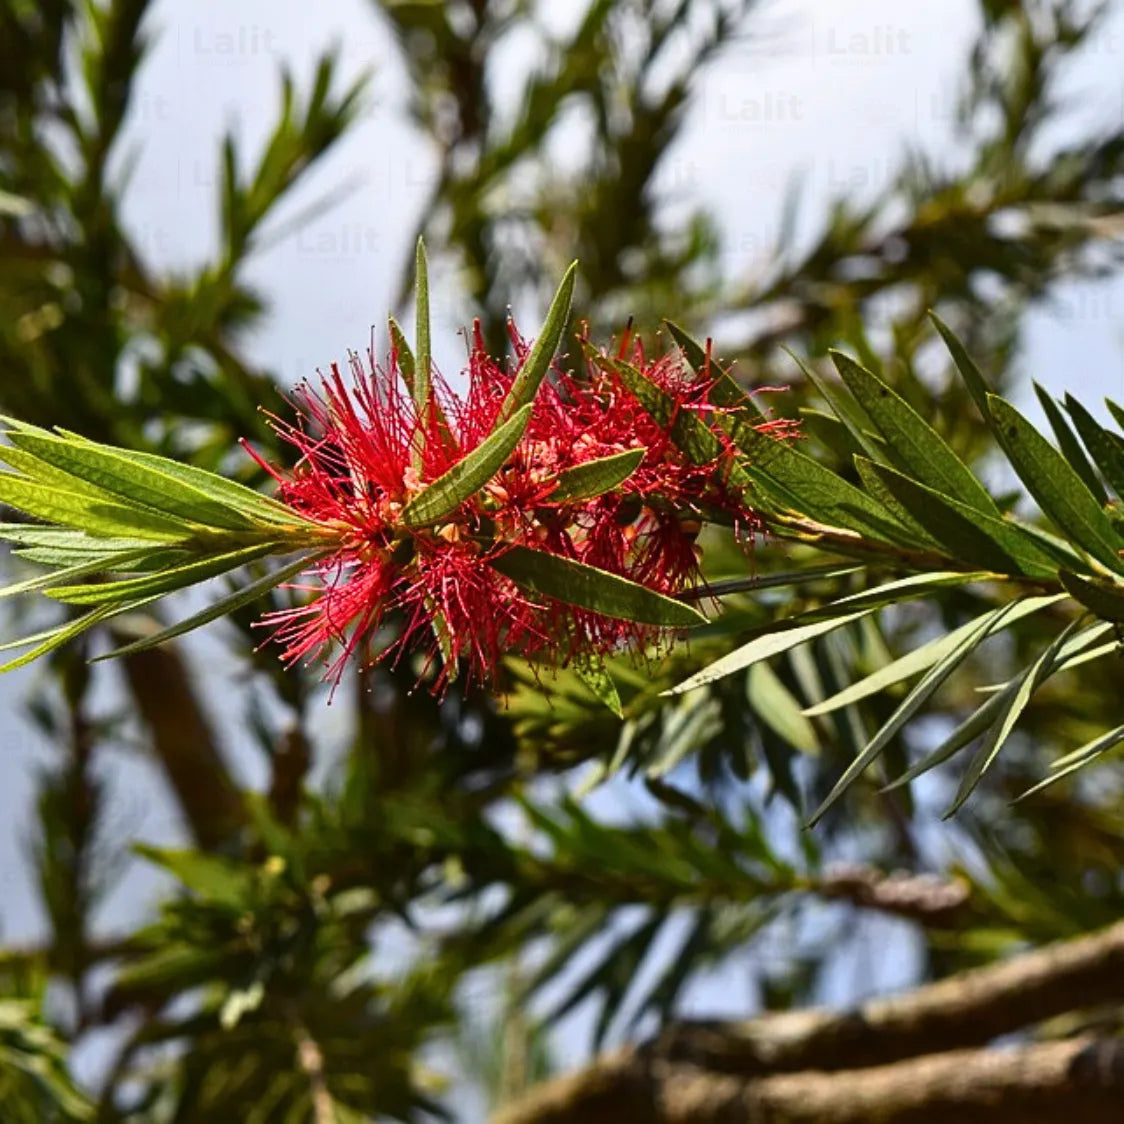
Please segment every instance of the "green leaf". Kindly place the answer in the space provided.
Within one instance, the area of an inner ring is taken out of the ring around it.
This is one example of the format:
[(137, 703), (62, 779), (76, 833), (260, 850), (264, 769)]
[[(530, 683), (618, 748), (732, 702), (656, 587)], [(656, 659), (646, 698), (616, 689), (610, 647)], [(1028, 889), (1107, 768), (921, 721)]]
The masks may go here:
[(1070, 595), (1091, 611), (1104, 620), (1124, 623), (1124, 586), (1097, 581), (1090, 581), (1064, 569), (1059, 572), (1059, 577), (1063, 586)]
[(797, 364), (807, 380), (812, 384), (826, 402), (841, 425), (845, 427), (852, 439), (872, 460), (879, 461), (884, 460), (885, 452), (882, 441), (875, 432), (875, 426), (858, 401), (833, 380), (822, 376), (811, 363), (806, 362), (793, 351), (786, 349), (788, 355)]
[(831, 356), (842, 379), (885, 439), (888, 448), (907, 473), (943, 495), (954, 497), (971, 508), (998, 517), (999, 511), (990, 495), (940, 435), (902, 398), (882, 380), (843, 354), (832, 351)]
[(413, 352), (400, 326), (392, 315), (388, 319), (388, 329), (398, 368), (413, 398), (415, 381), (416, 363)]
[(500, 421), (511, 418), (519, 410), (532, 403), (539, 387), (548, 370), (563, 336), (569, 317), (576, 276), (577, 264), (576, 260), (567, 269), (553, 299), (540, 333), (526, 356), (501, 408), (499, 417)]
[(215, 620), (222, 618), (255, 601), (269, 591), (311, 565), (316, 556), (304, 556), (262, 577), (218, 600), (199, 612), (177, 623), (140, 638), (95, 658), (99, 660), (119, 657), (155, 647)]
[(823, 580), (831, 580), (860, 572), (865, 568), (861, 565), (836, 563), (815, 567), (709, 581), (686, 592), (696, 593), (700, 596), (722, 597), (736, 594), (797, 585)]
[(955, 646), (949, 647), (907, 696), (895, 709), (888, 719), (847, 768), (818, 808), (808, 820), (808, 827), (814, 826), (886, 747), (906, 724), (982, 641), (986, 638), (994, 623), (988, 614), (973, 623), (973, 627)]
[(842, 597), (826, 605), (810, 609), (800, 615), (799, 620), (815, 619), (836, 614), (841, 610), (876, 608), (901, 604), (908, 600), (930, 596), (935, 590), (969, 584), (992, 577), (988, 571), (934, 571), (914, 574)]
[(96, 604), (108, 602), (120, 602), (142, 596), (162, 596), (221, 574), (274, 552), (278, 549), (277, 544), (265, 543), (236, 549), (219, 555), (164, 569), (152, 574), (110, 582), (61, 586), (49, 589), (46, 594), (53, 599), (72, 604)]
[(421, 490), (404, 508), (401, 516), (403, 523), (411, 527), (423, 527), (437, 522), (463, 504), (493, 478), (506, 461), (522, 437), (530, 417), (532, 406), (528, 404), (519, 409), (511, 418), (496, 429), (478, 446), (436, 480)]
[[(414, 377), (411, 389), (416, 413), (419, 418), (425, 418), (430, 395), (431, 360), (430, 309), (427, 258), (423, 239), (419, 237), (416, 248), (415, 264), (416, 268), (416, 287), (415, 294), (417, 359), (414, 365)], [(420, 464), (420, 447), (414, 451)]]
[(1020, 573), (1036, 577), (1053, 577), (1060, 560), (1046, 553), (1039, 541), (1024, 533), (1019, 526), (1000, 517), (988, 515), (941, 494), (885, 466), (866, 461), (864, 469), (877, 476), (896, 499), (952, 557), (989, 568), (997, 573)]
[(1124, 566), (1118, 552), (1121, 542), (1101, 506), (1064, 458), (1014, 407), (998, 396), (990, 395), (989, 403), (997, 437), (1017, 473), (1043, 511), (1072, 541), (1110, 569), (1124, 573)]
[(936, 589), (965, 584), (990, 576), (982, 572), (940, 572), (916, 574), (850, 595), (773, 625), (738, 649), (722, 658), (678, 685), (663, 692), (664, 696), (680, 694), (742, 670), (758, 662), (796, 647), (889, 604), (899, 604), (908, 599), (927, 596)]
[(818, 737), (812, 724), (802, 712), (797, 700), (767, 663), (761, 662), (752, 666), (747, 676), (746, 687), (747, 698), (757, 718), (769, 727), (787, 743), (800, 752), (815, 753), (819, 747)]
[(945, 343), (983, 419), (990, 420), (989, 388), (978, 367), (967, 353), (960, 341), (934, 312), (930, 312), (929, 316)]
[(28, 515), (65, 526), (111, 537), (133, 537), (160, 542), (174, 542), (190, 536), (192, 530), (187, 524), (124, 504), (119, 504), (23, 478), (11, 473), (0, 473), (0, 501)]
[(21, 646), (25, 643), (34, 643), (35, 646), (0, 666), (0, 673), (14, 670), (27, 665), (44, 655), (75, 638), (92, 627), (120, 611), (120, 606), (101, 606), (47, 633), (25, 638), (15, 644), (5, 644), (5, 648)]
[(247, 530), (258, 526), (256, 522), (174, 475), (137, 462), (126, 454), (103, 446), (29, 434), (13, 433), (9, 436), (15, 446), (77, 479), (92, 484), (115, 497), (163, 515), (170, 515), (193, 523), (229, 530)]
[(1108, 501), (1100, 480), (1085, 454), (1081, 445), (1058, 405), (1040, 384), (1035, 382), (1034, 389), (1040, 404), (1048, 419), (1062, 453), (1086, 486), (1102, 505)]
[(618, 690), (602, 657), (595, 653), (585, 653), (575, 658), (573, 668), (578, 677), (603, 705), (619, 718), (623, 718), (623, 711)]
[(876, 469), (882, 466), (860, 454), (855, 454), (853, 460), (856, 470), (866, 492), (894, 516), (896, 521), (909, 532), (913, 542), (939, 552), (942, 548), (941, 543), (913, 515), (907, 506), (901, 502)]
[(908, 769), (904, 774), (886, 785), (882, 791), (887, 792), (903, 787), (949, 759), (961, 749), (986, 731), (998, 717), (1002, 709), (1004, 693), (998, 692), (989, 698), (960, 724), (936, 747)]
[(697, 373), (705, 370), (708, 364), (706, 352), (703, 346), (682, 328), (670, 320), (665, 319), (664, 323), (676, 344), (682, 353), (689, 366)]
[(945, 814), (944, 819), (954, 815), (967, 799), (994, 762), (1036, 689), (1053, 670), (1053, 663), (1065, 645), (1083, 624), (1080, 619), (1074, 621), (1062, 631), (1032, 665), (1008, 684), (998, 696), (998, 713), (991, 723), (982, 743), (965, 771), (952, 804)]
[(682, 694), (746, 669), (861, 618), (877, 607), (867, 608), (792, 628), (766, 633), (751, 640), (746, 644), (716, 661), (687, 679), (662, 693), (666, 696)]
[(128, 572), (131, 564), (151, 556), (153, 552), (151, 546), (147, 545), (142, 549), (132, 552), (123, 552), (112, 555), (94, 555), (68, 566), (0, 587), (0, 598), (48, 589), (74, 579), (115, 570)]
[(741, 462), (743, 469), (780, 511), (787, 510), (826, 526), (848, 529), (882, 541), (901, 541), (904, 531), (884, 508), (864, 492), (848, 483), (831, 470), (788, 444), (745, 426), (736, 427), (734, 439), (749, 460)]
[(1096, 759), (1124, 742), (1124, 724), (1093, 739), (1077, 749), (1052, 762), (1050, 766), (1051, 774), (1018, 796), (1012, 803), (1019, 803), (1083, 768)]
[(638, 448), (588, 461), (560, 473), (556, 480), (556, 485), (547, 499), (552, 503), (565, 502), (596, 497), (614, 489), (630, 477), (639, 466), (647, 452), (647, 448)]
[[(401, 328), (392, 315), (388, 320), (389, 334), (398, 369), (411, 395), (411, 400), (416, 402), (415, 375), (417, 364), (412, 350)], [(448, 448), (455, 448), (455, 442), (446, 417), (434, 393), (430, 384), (428, 408), (436, 426)]]
[(938, 637), (892, 661), (876, 671), (827, 699), (809, 708), (804, 713), (810, 717), (821, 716), (880, 692), (893, 685), (925, 671), (938, 662), (975, 631), (980, 621), (988, 620), (988, 636), (1040, 610), (1065, 600), (1065, 593), (1046, 596), (1030, 597), (1011, 604), (998, 607), (944, 635)]
[[(279, 501), (233, 480), (194, 466), (149, 453), (132, 450), (115, 450), (130, 461), (156, 469), (204, 492), (217, 501), (242, 513), (255, 522), (269, 522), (291, 527), (311, 526), (310, 522)], [(60, 430), (66, 436), (77, 439), (76, 435)]]
[(1124, 408), (1112, 400), (1106, 397), (1105, 402), (1106, 406), (1116, 422), (1118, 426), (1124, 428)]
[(670, 628), (688, 628), (704, 623), (706, 618), (689, 605), (672, 599), (624, 578), (582, 563), (522, 546), (517, 546), (490, 560), (491, 566), (524, 588), (609, 617)]
[(230, 859), (193, 850), (167, 849), (144, 844), (135, 844), (134, 851), (173, 874), (185, 887), (204, 900), (241, 912), (251, 907), (249, 898), (252, 887), (251, 872), (244, 866)]
[[(1124, 444), (1117, 435), (1104, 429), (1082, 405), (1067, 393), (1065, 403), (1081, 438), (1097, 466), (1118, 497), (1124, 498)], [(1102, 490), (1093, 492), (1102, 504), (1106, 501)]]

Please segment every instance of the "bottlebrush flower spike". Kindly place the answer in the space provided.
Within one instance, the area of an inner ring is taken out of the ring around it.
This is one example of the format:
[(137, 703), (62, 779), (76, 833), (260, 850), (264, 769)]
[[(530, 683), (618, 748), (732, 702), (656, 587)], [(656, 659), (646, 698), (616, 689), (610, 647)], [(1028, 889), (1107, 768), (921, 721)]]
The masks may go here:
[[(441, 691), (462, 663), (473, 681), (490, 682), (505, 654), (518, 655), (534, 663), (582, 663), (625, 650), (639, 650), (703, 619), (675, 596), (701, 579), (696, 539), (700, 519), (722, 513), (744, 533), (760, 531), (764, 522), (746, 503), (731, 440), (713, 422), (709, 376), (689, 373), (675, 355), (650, 363), (634, 350), (635, 372), (673, 405), (664, 421), (649, 412), (620, 374), (594, 357), (582, 378), (557, 370), (539, 385), (533, 402), (509, 413), (529, 362), (543, 363), (544, 347), (530, 348), (511, 327), (515, 363), (509, 370), (487, 353), (477, 324), (472, 332), (463, 396), (456, 396), (436, 371), (429, 372), (426, 399), (419, 404), (414, 360), (400, 339), (385, 368), (352, 355), (349, 383), (338, 368), (296, 393), (297, 421), (270, 418), (278, 433), (298, 450), (300, 460), (290, 474), (263, 463), (278, 481), (278, 497), (302, 518), (338, 532), (339, 544), (296, 588), (306, 599), (263, 620), (288, 662), (322, 659), (334, 681), (354, 654), (373, 661), (421, 651), (434, 690)], [(706, 459), (686, 455), (675, 440), (682, 411), (713, 432), (714, 454)], [(486, 469), (470, 486), (454, 492), (447, 482), (470, 478), (473, 463)]]

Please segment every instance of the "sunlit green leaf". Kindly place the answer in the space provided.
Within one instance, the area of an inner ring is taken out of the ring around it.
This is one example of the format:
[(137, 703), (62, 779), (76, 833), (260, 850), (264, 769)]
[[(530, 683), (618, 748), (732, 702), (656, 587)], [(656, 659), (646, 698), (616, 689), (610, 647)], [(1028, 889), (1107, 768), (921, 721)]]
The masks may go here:
[(576, 278), (577, 262), (573, 262), (568, 268), (555, 294), (540, 333), (525, 358), (502, 406), (499, 417), (501, 421), (512, 417), (519, 410), (532, 403), (540, 385), (548, 370), (560, 343), (568, 321)]
[(925, 671), (938, 662), (974, 632), (980, 622), (986, 620), (989, 635), (1045, 608), (1065, 600), (1064, 593), (1049, 596), (1031, 597), (990, 610), (981, 616), (908, 652), (829, 698), (809, 708), (805, 712), (809, 717), (822, 715), (855, 703), (880, 692), (895, 684)]
[(493, 478), (506, 461), (522, 437), (530, 417), (532, 407), (527, 405), (494, 431), (477, 447), (435, 481), (420, 491), (403, 509), (402, 520), (407, 526), (421, 527), (433, 524), (452, 512), (471, 497)]
[(314, 559), (304, 556), (266, 574), (247, 585), (219, 599), (204, 609), (177, 623), (135, 640), (97, 658), (102, 659), (114, 658), (155, 647), (215, 620), (220, 619), (255, 601), (269, 591), (309, 566)]
[(93, 604), (124, 601), (143, 596), (162, 596), (224, 573), (277, 551), (276, 544), (266, 543), (237, 549), (162, 570), (152, 574), (117, 581), (79, 585), (58, 586), (47, 590), (47, 596), (71, 604)]

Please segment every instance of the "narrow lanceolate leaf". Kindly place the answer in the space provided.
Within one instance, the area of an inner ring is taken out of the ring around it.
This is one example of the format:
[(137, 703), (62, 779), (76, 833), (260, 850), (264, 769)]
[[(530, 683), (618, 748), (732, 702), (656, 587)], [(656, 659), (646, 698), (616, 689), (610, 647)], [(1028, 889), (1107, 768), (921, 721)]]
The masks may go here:
[(707, 366), (707, 356), (704, 347), (682, 328), (673, 322), (665, 319), (664, 322), (673, 339), (689, 365), (696, 373), (704, 371)]
[(904, 531), (884, 508), (865, 493), (842, 479), (833, 471), (787, 444), (746, 426), (738, 426), (733, 435), (738, 446), (748, 457), (743, 467), (756, 486), (762, 488), (777, 510), (787, 510), (826, 526), (851, 530), (880, 540), (901, 541)]
[(623, 711), (618, 691), (603, 658), (596, 653), (588, 653), (575, 658), (573, 666), (576, 674), (597, 699), (618, 717), (623, 717)]
[(25, 593), (44, 590), (76, 579), (114, 570), (128, 572), (132, 564), (149, 556), (153, 552), (150, 544), (140, 550), (131, 552), (122, 552), (107, 556), (96, 554), (61, 568), (14, 583), (0, 587), (0, 599)]
[[(417, 355), (413, 383), (411, 388), (416, 412), (419, 418), (425, 418), (430, 395), (431, 360), (430, 313), (427, 258), (423, 239), (419, 238), (416, 247), (416, 287), (415, 294), (416, 316), (416, 339)], [(420, 462), (420, 448), (415, 451)]]
[(744, 670), (761, 661), (771, 658), (861, 618), (876, 608), (872, 607), (777, 632), (771, 632), (757, 637), (662, 694), (667, 695), (682, 694)]
[(1045, 596), (1025, 598), (1018, 602), (990, 610), (982, 616), (907, 653), (827, 699), (809, 708), (804, 712), (810, 717), (819, 716), (858, 702), (929, 669), (971, 635), (982, 621), (986, 621), (989, 636), (1036, 612), (1065, 600), (1065, 593)]
[(930, 318), (944, 341), (982, 417), (986, 420), (990, 419), (989, 388), (982, 374), (961, 343), (948, 326), (934, 313), (930, 312)]
[(966, 769), (952, 804), (945, 814), (946, 818), (956, 813), (971, 794), (994, 762), (1038, 686), (1053, 672), (1055, 661), (1062, 649), (1083, 624), (1082, 620), (1077, 620), (1062, 631), (1034, 663), (1023, 673), (1011, 681), (998, 696), (998, 714), (993, 720), (979, 748)]
[(746, 696), (758, 719), (794, 748), (804, 753), (814, 753), (818, 747), (818, 739), (814, 727), (801, 710), (799, 703), (768, 663), (761, 662), (754, 665), (749, 671), (746, 684)]
[(188, 537), (191, 532), (190, 526), (171, 517), (159, 516), (124, 503), (118, 504), (23, 478), (11, 473), (0, 473), (0, 504), (6, 504), (28, 515), (71, 528), (111, 537), (132, 537), (161, 542), (171, 542)]
[[(417, 402), (415, 375), (417, 364), (412, 350), (400, 326), (392, 315), (388, 320), (389, 335), (398, 370), (411, 395), (412, 401)], [(444, 441), (449, 448), (455, 448), (455, 442), (446, 417), (437, 398), (433, 393), (431, 378), (427, 409)]]
[(101, 659), (114, 658), (155, 647), (206, 624), (226, 616), (257, 600), (269, 591), (311, 565), (316, 556), (305, 556), (266, 574), (247, 585), (218, 600), (199, 612), (177, 623), (149, 634), (96, 658)]
[(688, 628), (705, 623), (706, 618), (691, 607), (631, 581), (591, 566), (518, 545), (491, 560), (494, 568), (528, 590), (610, 617), (670, 628)]
[(16, 549), (29, 548), (43, 548), (85, 554), (108, 554), (154, 548), (151, 542), (135, 538), (111, 538), (89, 535), (84, 532), (63, 527), (54, 527), (35, 524), (14, 524), (0, 523), (0, 539), (17, 544)]
[(548, 498), (551, 503), (565, 502), (596, 497), (614, 489), (630, 477), (639, 466), (647, 452), (647, 448), (637, 448), (589, 461), (560, 473), (555, 486)]
[(1077, 558), (1057, 557), (1046, 552), (1039, 540), (1028, 535), (1016, 524), (971, 508), (949, 496), (945, 496), (885, 466), (867, 462), (863, 469), (875, 475), (917, 522), (955, 558), (989, 568), (997, 573), (1019, 573), (1034, 577), (1053, 577), (1059, 563), (1073, 563)]
[(1059, 572), (1059, 577), (1063, 586), (1071, 596), (1103, 620), (1124, 623), (1124, 585), (1088, 580), (1064, 569)]
[(78, 585), (58, 586), (48, 590), (47, 595), (57, 600), (72, 604), (97, 604), (124, 601), (147, 596), (162, 596), (224, 573), (274, 552), (278, 549), (277, 544), (269, 543), (236, 549), (214, 557), (205, 558), (138, 577), (109, 582)]
[(416, 366), (415, 357), (402, 329), (393, 316), (388, 318), (388, 327), (391, 343), (398, 369), (413, 399), (414, 393)]
[(782, 629), (773, 629), (755, 637), (740, 648), (715, 662), (686, 681), (664, 692), (665, 695), (679, 694), (745, 669), (760, 661), (790, 650), (887, 605), (900, 604), (909, 599), (928, 596), (935, 590), (968, 583), (991, 576), (985, 572), (940, 571), (913, 575), (844, 597), (791, 618)]
[(532, 407), (528, 404), (495, 430), (476, 448), (435, 481), (420, 491), (403, 509), (402, 520), (408, 526), (421, 527), (433, 524), (454, 511), (491, 480), (507, 460), (522, 436), (530, 417)]
[(127, 502), (201, 525), (230, 530), (246, 530), (256, 526), (254, 521), (172, 474), (135, 461), (126, 454), (104, 446), (28, 434), (12, 433), (10, 438), (14, 445), (73, 477), (94, 485)]
[[(255, 522), (267, 522), (292, 527), (310, 524), (293, 510), (276, 500), (235, 481), (192, 465), (186, 464), (150, 453), (131, 450), (115, 449), (118, 453), (133, 462), (153, 468), (193, 486), (227, 507), (240, 511)], [(60, 433), (73, 440), (81, 440), (88, 444), (95, 444), (67, 431), (60, 429)]]
[(987, 636), (993, 623), (989, 618), (973, 621), (973, 628), (944, 653), (894, 711), (889, 718), (848, 767), (808, 822), (808, 826), (814, 826), (877, 757), (947, 679)]
[(512, 417), (518, 410), (532, 402), (559, 346), (569, 318), (576, 277), (577, 262), (573, 262), (568, 268), (556, 292), (539, 335), (526, 356), (499, 413), (501, 421)]
[(808, 610), (795, 620), (809, 620), (836, 615), (840, 612), (902, 604), (907, 600), (926, 597), (938, 590), (968, 584), (992, 577), (987, 571), (935, 571), (927, 573), (914, 574), (840, 598), (826, 605)]
[(1001, 714), (1005, 694), (1001, 691), (993, 695), (958, 725), (954, 731), (941, 743), (913, 765), (902, 775), (885, 786), (883, 791), (888, 792), (904, 786), (948, 760), (976, 738), (983, 734)]
[(1096, 471), (1090, 463), (1079, 441), (1056, 402), (1042, 386), (1035, 381), (1034, 389), (1039, 402), (1050, 424), (1061, 451), (1070, 465), (1102, 506), (1107, 502), (1107, 496)]
[[(31, 663), (80, 635), (95, 625), (119, 611), (120, 606), (101, 606), (48, 633), (33, 637), (26, 638), (26, 642), (38, 641), (34, 646), (16, 657), (0, 665), (0, 673), (18, 669)], [(15, 645), (4, 645), (10, 647)]]
[(990, 495), (939, 434), (902, 398), (882, 380), (841, 353), (831, 352), (832, 358), (841, 377), (886, 441), (887, 447), (903, 469), (920, 482), (945, 495), (954, 497), (969, 507), (999, 517), (999, 511)]
[(853, 442), (873, 460), (882, 461), (886, 456), (882, 441), (876, 432), (874, 424), (857, 400), (835, 381), (820, 374), (813, 365), (805, 361), (792, 350), (786, 352), (799, 367), (805, 377), (817, 390), (841, 425), (847, 430)]
[(1124, 724), (1101, 735), (1075, 750), (1051, 763), (1051, 774), (1020, 795), (1013, 803), (1018, 803), (1038, 793), (1086, 766), (1124, 742)]
[(1051, 444), (1011, 405), (997, 396), (991, 394), (989, 402), (996, 435), (1013, 467), (1048, 518), (1079, 546), (1104, 565), (1119, 572), (1124, 572), (1124, 566), (1118, 552), (1123, 543), (1117, 535), (1109, 518), (1077, 474)]
[(696, 586), (680, 595), (684, 599), (731, 596), (730, 595), (805, 584), (823, 580), (832, 580), (862, 571), (864, 566), (853, 564), (833, 564), (788, 571), (780, 571), (748, 576), (720, 579)]
[[(1124, 499), (1124, 442), (1115, 434), (1103, 428), (1084, 407), (1068, 394), (1065, 401), (1066, 407), (1090, 455), (1117, 496)], [(1103, 492), (1098, 492), (1098, 499), (1104, 502)]]
[(865, 491), (888, 511), (892, 514), (897, 522), (908, 531), (912, 540), (931, 549), (940, 550), (942, 545), (913, 515), (907, 506), (901, 502), (876, 469), (881, 465), (859, 454), (855, 454), (852, 459)]
[(1124, 428), (1124, 408), (1112, 400), (1106, 397), (1104, 401), (1107, 408), (1119, 427)]

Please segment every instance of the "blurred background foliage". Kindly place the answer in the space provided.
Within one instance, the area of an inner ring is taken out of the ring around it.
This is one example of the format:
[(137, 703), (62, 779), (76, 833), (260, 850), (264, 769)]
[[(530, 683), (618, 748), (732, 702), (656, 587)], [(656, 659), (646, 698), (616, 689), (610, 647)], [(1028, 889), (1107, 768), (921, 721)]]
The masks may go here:
[[(653, 1031), (676, 1015), (693, 983), (733, 967), (754, 979), (762, 1008), (799, 1007), (819, 998), (840, 964), (891, 933), (916, 953), (918, 980), (1118, 919), (1124, 907), (1121, 774), (1110, 766), (1009, 808), (1052, 756), (1116, 721), (1118, 669), (1109, 660), (1059, 678), (1035, 697), (1008, 752), (954, 823), (934, 826), (952, 788), (944, 775), (885, 794), (874, 776), (837, 804), (813, 834), (800, 825), (901, 697), (892, 690), (812, 720), (801, 710), (919, 642), (980, 615), (992, 593), (977, 587), (894, 608), (710, 688), (668, 701), (658, 692), (749, 636), (766, 619), (812, 607), (856, 588), (844, 573), (739, 599), (691, 647), (652, 667), (615, 669), (627, 713), (622, 725), (565, 672), (541, 684), (512, 664), (504, 698), (452, 692), (442, 703), (412, 689), (417, 669), (377, 667), (336, 703), (347, 710), (348, 747), (324, 784), (308, 779), (325, 752), (316, 672), (282, 671), (270, 652), (257, 654), (249, 609), (220, 630), (241, 671), (227, 697), (230, 731), (206, 715), (187, 655), (173, 646), (128, 657), (119, 669), (84, 662), (105, 640), (54, 654), (22, 703), (55, 750), (39, 776), (34, 863), (50, 932), (43, 944), (0, 952), (0, 1116), (6, 1121), (350, 1121), (464, 1111), (464, 1096), (508, 1100), (551, 1071), (560, 1023), (587, 1048)], [(662, 317), (709, 337), (746, 385), (788, 385), (768, 406), (803, 419), (820, 452), (849, 446), (820, 389), (783, 354), (790, 347), (819, 371), (831, 346), (856, 353), (926, 416), (964, 458), (988, 471), (986, 434), (924, 315), (936, 308), (1001, 390), (1010, 385), (1026, 313), (1065, 279), (1106, 277), (1118, 268), (1124, 188), (1124, 131), (1079, 133), (1057, 91), (1108, 8), (1061, 0), (983, 0), (957, 109), (962, 151), (944, 162), (907, 150), (892, 181), (870, 201), (838, 201), (799, 252), (790, 233), (802, 206), (798, 192), (766, 272), (731, 279), (722, 272), (723, 226), (701, 208), (668, 214), (656, 177), (707, 66), (753, 31), (761, 6), (748, 0), (594, 0), (564, 38), (546, 31), (536, 6), (522, 0), (390, 1), (369, 7), (392, 30), (409, 80), (412, 121), (439, 149), (439, 172), (418, 212), (431, 253), (456, 273), (497, 352), (505, 349), (508, 308), (541, 307), (566, 261), (582, 261), (575, 315), (603, 339), (632, 317), (654, 346)], [(242, 341), (270, 310), (246, 272), (293, 190), (370, 107), (365, 80), (346, 82), (330, 54), (308, 75), (285, 74), (268, 139), (254, 149), (225, 136), (214, 202), (222, 237), (210, 261), (176, 273), (130, 240), (121, 213), (130, 186), (121, 130), (147, 49), (146, 0), (0, 2), (0, 412), (182, 459), (264, 485), (234, 441), (244, 436), (284, 459), (258, 409), (278, 403), (275, 373), (255, 366)], [(99, 761), (122, 744), (158, 763), (184, 819), (184, 848), (140, 852), (175, 880), (145, 927), (103, 939), (91, 919), (127, 865)], [(975, 706), (976, 687), (1000, 680), (1056, 631), (1046, 614), (1027, 619), (954, 677), (924, 721), (908, 725), (886, 752), (894, 776)], [(830, 872), (843, 860), (860, 870), (938, 875), (963, 891), (928, 913), (868, 896)], [(499, 105), (493, 67), (503, 44), (531, 29), (544, 55)], [(242, 792), (228, 759), (234, 725), (249, 730), (270, 776), (263, 792)], [(705, 551), (713, 578), (746, 573), (745, 554), (716, 534)], [(113, 1044), (94, 1078), (76, 1082), (67, 1054), (92, 1039)], [(763, 543), (750, 562), (761, 576), (801, 559)], [(91, 702), (103, 677), (115, 677), (122, 704), (109, 715)], [(900, 916), (902, 928), (871, 929), (870, 911)], [(5, 615), (46, 613), (42, 604), (4, 608)], [(624, 799), (583, 800), (597, 786)]]

